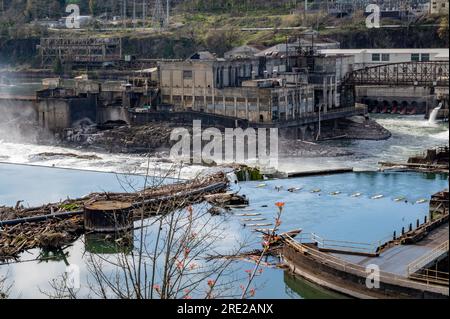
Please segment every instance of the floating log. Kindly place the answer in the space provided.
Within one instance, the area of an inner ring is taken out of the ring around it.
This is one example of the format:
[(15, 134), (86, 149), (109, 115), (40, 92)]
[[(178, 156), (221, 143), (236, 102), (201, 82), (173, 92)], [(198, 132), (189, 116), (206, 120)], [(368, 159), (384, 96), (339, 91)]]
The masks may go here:
[(239, 214), (235, 214), (235, 216), (259, 216), (262, 214), (260, 213), (243, 213)]
[(262, 221), (267, 219), (265, 218), (246, 218), (241, 220), (245, 221)]
[(63, 202), (51, 203), (37, 207), (25, 208), (20, 205), (16, 207), (0, 207), (0, 260), (4, 260), (16, 258), (22, 252), (28, 249), (61, 246), (70, 244), (86, 231), (84, 223), (84, 208), (101, 201), (116, 201), (129, 204), (131, 209), (130, 216), (135, 220), (142, 218), (142, 211), (145, 219), (158, 214), (164, 214), (203, 201), (204, 195), (222, 192), (228, 187), (228, 178), (221, 172), (182, 183), (169, 184), (152, 187), (133, 193), (93, 193), (78, 199), (68, 199)]
[(254, 227), (270, 226), (273, 224), (271, 223), (258, 223), (256, 224), (243, 224), (243, 226)]
[(127, 202), (115, 201), (98, 201), (85, 206), (84, 215), (84, 225), (86, 230), (97, 232), (115, 232), (128, 230), (133, 227), (132, 209), (132, 204)]
[(353, 168), (351, 167), (343, 167), (343, 168), (323, 169), (319, 170), (315, 170), (296, 172), (289, 172), (287, 175), (288, 178), (299, 177), (308, 176), (321, 175), (340, 174), (344, 173), (353, 172)]

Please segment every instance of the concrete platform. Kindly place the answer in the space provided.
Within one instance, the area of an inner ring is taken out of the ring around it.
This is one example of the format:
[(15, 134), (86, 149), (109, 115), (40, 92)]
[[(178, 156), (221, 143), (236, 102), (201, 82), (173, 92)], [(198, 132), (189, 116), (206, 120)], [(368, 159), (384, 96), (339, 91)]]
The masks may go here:
[(366, 266), (370, 264), (374, 264), (379, 266), (381, 271), (395, 274), (406, 277), (408, 276), (407, 269), (408, 264), (427, 254), (444, 242), (448, 240), (449, 236), (449, 224), (447, 223), (432, 231), (429, 235), (419, 242), (413, 245), (400, 245), (392, 247), (381, 253), (379, 257), (368, 257), (333, 253), (332, 255), (357, 265)]

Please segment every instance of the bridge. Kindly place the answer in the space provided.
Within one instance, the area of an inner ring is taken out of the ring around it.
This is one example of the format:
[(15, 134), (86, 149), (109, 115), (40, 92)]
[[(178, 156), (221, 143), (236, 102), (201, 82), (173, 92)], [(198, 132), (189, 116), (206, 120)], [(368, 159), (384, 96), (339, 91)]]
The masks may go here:
[(393, 113), (406, 114), (426, 114), (437, 105), (436, 98), (448, 100), (449, 71), (449, 61), (431, 61), (429, 62), (413, 62), (393, 63), (359, 69), (347, 74), (343, 81), (341, 88), (341, 97), (344, 103), (351, 103), (355, 101), (368, 105), (369, 112)]
[(359, 69), (349, 73), (344, 80), (344, 85), (359, 86), (367, 85), (394, 86), (406, 86), (445, 87), (449, 85), (449, 62), (445, 61), (431, 61), (429, 62), (411, 62), (393, 63)]

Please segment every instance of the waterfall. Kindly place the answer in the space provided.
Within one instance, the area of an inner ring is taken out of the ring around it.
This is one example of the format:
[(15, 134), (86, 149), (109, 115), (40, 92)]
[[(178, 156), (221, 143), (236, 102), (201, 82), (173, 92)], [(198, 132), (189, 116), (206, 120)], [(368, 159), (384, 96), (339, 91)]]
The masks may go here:
[(442, 107), (443, 102), (440, 102), (437, 107), (434, 108), (430, 114), (429, 118), (428, 120), (430, 124), (434, 124), (436, 123), (436, 119), (439, 111)]

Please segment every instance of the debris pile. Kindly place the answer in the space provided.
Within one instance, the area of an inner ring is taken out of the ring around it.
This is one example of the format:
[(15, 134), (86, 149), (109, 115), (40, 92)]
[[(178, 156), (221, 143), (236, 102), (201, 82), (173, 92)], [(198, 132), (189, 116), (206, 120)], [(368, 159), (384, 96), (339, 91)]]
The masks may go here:
[[(213, 194), (225, 191), (228, 186), (226, 175), (220, 172), (215, 174), (182, 183), (168, 184), (144, 189), (135, 193), (94, 193), (78, 199), (68, 199), (63, 202), (47, 204), (39, 207), (25, 208), (18, 202), (15, 207), (0, 207), (0, 259), (6, 259), (17, 258), (19, 254), (25, 250), (38, 247), (45, 248), (51, 248), (60, 247), (72, 242), (85, 232), (84, 227), (83, 215), (84, 207), (97, 201), (120, 201), (133, 203), (133, 218), (138, 221), (144, 212), (144, 218), (159, 214), (163, 214), (196, 203), (204, 201), (204, 195)], [(38, 221), (29, 222), (29, 219), (38, 217)]]
[(223, 193), (207, 195), (204, 196), (205, 200), (212, 205), (219, 207), (225, 208), (238, 207), (248, 206), (249, 202), (245, 195), (240, 195), (235, 193), (229, 192), (225, 193)]

